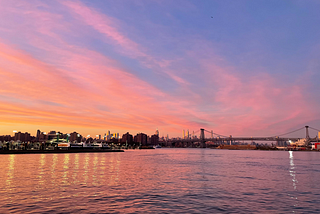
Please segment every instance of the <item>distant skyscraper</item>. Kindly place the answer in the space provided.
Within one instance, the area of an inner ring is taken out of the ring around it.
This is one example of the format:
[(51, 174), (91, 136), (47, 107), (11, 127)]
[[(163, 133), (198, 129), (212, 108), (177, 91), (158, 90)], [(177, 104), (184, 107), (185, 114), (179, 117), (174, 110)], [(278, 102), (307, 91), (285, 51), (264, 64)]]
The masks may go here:
[(158, 128), (155, 132), (155, 135), (159, 136), (159, 133)]
[(41, 132), (40, 130), (37, 130), (36, 139), (36, 141), (39, 141)]
[(182, 139), (185, 139), (185, 130), (183, 130)]
[(187, 129), (187, 139), (189, 139), (189, 129)]
[(107, 140), (110, 140), (112, 137), (109, 130), (108, 131)]

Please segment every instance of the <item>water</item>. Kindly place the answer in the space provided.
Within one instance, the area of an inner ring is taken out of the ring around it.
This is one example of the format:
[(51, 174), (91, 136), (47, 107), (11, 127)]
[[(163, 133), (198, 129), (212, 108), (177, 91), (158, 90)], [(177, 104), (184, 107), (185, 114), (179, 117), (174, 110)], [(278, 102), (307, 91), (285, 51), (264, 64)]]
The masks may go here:
[(150, 213), (316, 213), (320, 213), (320, 152), (254, 151), (242, 151), (199, 149), (169, 149), (163, 148), (154, 150), (128, 150), (123, 153), (52, 154), (0, 155), (0, 213)]

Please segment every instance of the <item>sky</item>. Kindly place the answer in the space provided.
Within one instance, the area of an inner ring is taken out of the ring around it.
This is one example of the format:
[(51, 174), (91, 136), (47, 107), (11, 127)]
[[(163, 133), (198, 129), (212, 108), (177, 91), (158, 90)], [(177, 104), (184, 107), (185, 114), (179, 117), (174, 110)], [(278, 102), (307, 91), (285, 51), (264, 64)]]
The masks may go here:
[[(223, 135), (242, 136), (275, 136), (308, 125), (320, 130), (320, 1), (316, 0), (250, 0), (231, 1), (145, 0), (127, 0), (39, 1), (35, 0), (21, 1), (0, 0), (0, 135), (13, 134), (13, 130), (35, 134), (37, 129), (46, 132), (53, 130), (69, 133), (75, 131), (85, 135), (103, 134), (107, 132), (123, 134), (128, 131), (132, 134), (141, 132), (151, 135), (158, 129), (161, 136), (182, 137), (182, 130), (197, 131), (201, 128)], [(310, 131), (313, 137), (317, 133)]]

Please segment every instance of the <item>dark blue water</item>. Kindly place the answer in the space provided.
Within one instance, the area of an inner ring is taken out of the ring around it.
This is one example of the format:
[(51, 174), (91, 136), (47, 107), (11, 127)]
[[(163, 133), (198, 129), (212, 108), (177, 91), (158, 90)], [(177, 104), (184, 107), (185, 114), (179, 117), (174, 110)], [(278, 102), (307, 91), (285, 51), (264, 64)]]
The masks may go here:
[(52, 154), (0, 155), (0, 213), (150, 213), (320, 213), (320, 152), (256, 151), (242, 151), (199, 149), (167, 149), (163, 148), (154, 150), (128, 150), (123, 153)]

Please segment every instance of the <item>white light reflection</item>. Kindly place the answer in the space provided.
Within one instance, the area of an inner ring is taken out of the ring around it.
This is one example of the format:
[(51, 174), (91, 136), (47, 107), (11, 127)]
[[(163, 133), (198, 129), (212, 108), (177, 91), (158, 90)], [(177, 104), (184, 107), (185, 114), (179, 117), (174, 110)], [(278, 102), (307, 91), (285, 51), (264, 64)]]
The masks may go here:
[[(295, 164), (294, 166), (293, 155), (293, 151), (289, 151), (290, 168), (289, 171), (290, 175), (292, 179), (292, 183), (294, 191), (297, 191), (297, 185), (298, 181), (296, 177)], [(293, 195), (291, 197), (289, 193), (289, 196), (293, 199), (295, 199), (295, 202), (294, 207), (296, 207), (298, 203), (297, 200), (298, 198)]]
[(289, 151), (290, 168), (289, 173), (290, 171), (290, 175), (292, 178), (293, 186), (294, 190), (296, 190), (298, 181), (297, 181), (296, 177), (295, 164), (294, 166), (293, 155), (293, 151)]

